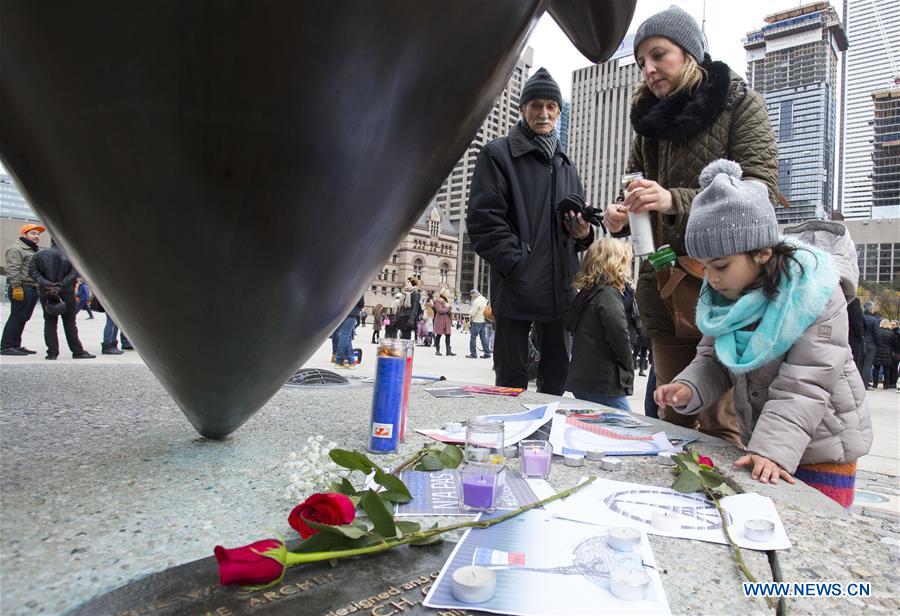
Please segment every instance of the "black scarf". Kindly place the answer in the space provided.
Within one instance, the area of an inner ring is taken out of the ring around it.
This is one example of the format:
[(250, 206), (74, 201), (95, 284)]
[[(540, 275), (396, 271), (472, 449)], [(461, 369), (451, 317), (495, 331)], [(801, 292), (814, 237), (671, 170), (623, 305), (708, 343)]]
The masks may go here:
[(646, 96), (633, 106), (630, 115), (630, 119), (635, 132), (648, 139), (682, 142), (694, 136), (712, 124), (726, 105), (731, 88), (731, 69), (724, 63), (707, 59), (701, 66), (706, 70), (706, 76), (691, 95), (683, 91), (677, 94), (660, 99), (650, 96)]
[(531, 130), (524, 118), (521, 118), (518, 123), (519, 128), (528, 139), (537, 146), (545, 156), (547, 160), (552, 160), (555, 153), (558, 142), (558, 135), (555, 127), (548, 135), (540, 135)]
[(39, 249), (38, 244), (27, 238), (23, 236), (22, 235), (19, 239), (30, 248), (34, 251), (37, 252)]

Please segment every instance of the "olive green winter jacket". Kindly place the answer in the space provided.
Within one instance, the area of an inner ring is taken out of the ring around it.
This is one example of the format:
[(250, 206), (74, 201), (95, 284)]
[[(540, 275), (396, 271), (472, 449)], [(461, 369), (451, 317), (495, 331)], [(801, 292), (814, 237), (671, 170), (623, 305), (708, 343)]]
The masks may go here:
[[(748, 87), (746, 82), (721, 62), (704, 62), (708, 76), (692, 95), (675, 95), (659, 100), (652, 97), (632, 107), (631, 121), (637, 135), (631, 147), (627, 168), (628, 172), (641, 171), (645, 178), (653, 180), (671, 192), (676, 215), (662, 215), (662, 238), (656, 237), (655, 245), (669, 244), (679, 256), (685, 256), (684, 234), (692, 200), (699, 191), (699, 174), (706, 165), (719, 158), (727, 158), (740, 163), (744, 177), (761, 180), (767, 185), (774, 206), (778, 184), (777, 147), (763, 97)], [(636, 296), (643, 322), (651, 336), (674, 336), (674, 325), (659, 295), (655, 274), (648, 260), (642, 263)], [(652, 211), (651, 218), (655, 233), (658, 228), (657, 213)], [(621, 236), (630, 233), (627, 228), (614, 235)]]

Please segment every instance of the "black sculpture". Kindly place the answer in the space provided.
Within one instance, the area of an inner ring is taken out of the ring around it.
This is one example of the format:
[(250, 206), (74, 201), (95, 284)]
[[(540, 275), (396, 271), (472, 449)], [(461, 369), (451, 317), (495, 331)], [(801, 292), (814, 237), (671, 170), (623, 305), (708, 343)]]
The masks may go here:
[(143, 358), (202, 436), (224, 438), (258, 410), (326, 337), (415, 220), (467, 146), (503, 86), (535, 22), (548, 7), (580, 48), (601, 61), (616, 49), (632, 16), (634, 0), (542, 0), (458, 2), (315, 0), (190, 0), (55, 2), (4, 0), (0, 13), (0, 156), (31, 204), (104, 299), (105, 305), (140, 350)]

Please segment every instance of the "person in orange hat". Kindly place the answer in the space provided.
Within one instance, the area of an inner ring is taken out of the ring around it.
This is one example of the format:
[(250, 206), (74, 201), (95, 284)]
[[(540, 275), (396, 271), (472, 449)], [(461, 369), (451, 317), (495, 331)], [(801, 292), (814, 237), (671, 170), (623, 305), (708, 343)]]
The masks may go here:
[(38, 299), (38, 284), (30, 277), (29, 268), (32, 257), (40, 250), (39, 246), (40, 236), (46, 229), (38, 224), (29, 223), (20, 227), (20, 237), (6, 250), (7, 294), (11, 302), (10, 314), (5, 325), (0, 343), (0, 355), (9, 356), (21, 356), (36, 353), (22, 346), (22, 335), (25, 325), (31, 317)]

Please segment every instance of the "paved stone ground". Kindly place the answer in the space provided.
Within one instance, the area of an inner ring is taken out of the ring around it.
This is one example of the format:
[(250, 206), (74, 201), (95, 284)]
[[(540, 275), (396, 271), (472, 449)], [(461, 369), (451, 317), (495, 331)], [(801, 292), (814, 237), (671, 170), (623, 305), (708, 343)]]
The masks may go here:
[[(214, 544), (238, 545), (258, 538), (269, 529), (284, 529), (284, 469), (279, 466), (288, 451), (299, 450), (308, 434), (324, 434), (351, 448), (365, 448), (365, 430), (346, 428), (368, 423), (368, 390), (361, 386), (340, 391), (283, 389), (226, 442), (209, 442), (199, 437), (135, 352), (89, 360), (2, 357), (0, 364), (0, 504), (0, 571), (2, 575), (1, 614), (56, 614), (142, 575), (208, 555)], [(767, 486), (750, 481), (738, 471), (734, 478), (746, 488), (774, 498), (795, 547), (779, 553), (784, 581), (871, 581), (874, 597), (790, 600), (790, 611), (805, 613), (899, 612), (900, 531), (897, 520), (897, 393), (869, 392), (876, 424), (876, 469), (883, 463), (891, 475), (860, 467), (859, 488), (887, 499), (887, 503), (859, 502), (849, 514), (806, 486)], [(737, 597), (739, 579), (725, 547), (652, 537), (653, 550), (666, 569), (664, 578), (674, 613), (743, 613), (764, 611), (761, 604)], [(467, 417), (475, 407), (512, 412), (522, 402), (536, 402), (543, 398), (531, 392), (516, 400), (485, 396), (466, 401), (436, 400), (418, 388), (414, 420), (429, 426)], [(466, 336), (454, 334), (455, 358), (435, 357), (431, 349), (417, 348), (416, 372), (443, 374), (463, 382), (493, 383), (489, 360), (464, 359)], [(621, 478), (659, 486), (672, 483), (669, 471), (640, 459), (627, 459)], [(700, 445), (727, 469), (739, 452), (705, 436)], [(88, 348), (98, 347), (104, 317), (89, 322), (80, 314), (79, 325)], [(372, 375), (370, 330), (363, 330), (356, 344), (367, 351), (362, 365), (352, 372), (358, 376)], [(35, 318), (26, 331), (25, 346), (41, 350), (41, 321)], [(577, 471), (554, 465), (554, 486), (572, 485)], [(764, 554), (750, 552), (746, 558), (763, 579), (770, 579)], [(331, 348), (327, 340), (306, 365), (327, 368)], [(642, 399), (646, 379), (639, 378), (635, 400)], [(405, 447), (418, 447), (424, 439), (416, 435)]]
[[(870, 454), (860, 459), (858, 467), (862, 470), (895, 477), (900, 476), (900, 391), (879, 389), (869, 392), (869, 403), (876, 437)], [(452, 338), (452, 348), (457, 355), (453, 357), (435, 356), (433, 348), (417, 347), (415, 363), (417, 373), (444, 375), (449, 379), (468, 383), (494, 385), (494, 376), (490, 359), (468, 359), (469, 335), (454, 331)], [(63, 350), (55, 364), (143, 364), (138, 353), (130, 352), (118, 356), (100, 355), (100, 343), (106, 314), (99, 313), (91, 321), (83, 311), (78, 317), (80, 337), (86, 349), (98, 355), (96, 360), (73, 360), (65, 350), (65, 344), (61, 329), (59, 334)], [(2, 364), (11, 366), (34, 363), (51, 363), (43, 359), (45, 348), (43, 341), (43, 322), (39, 306), (26, 328), (23, 344), (40, 354), (27, 357), (2, 357)], [(363, 363), (351, 372), (359, 376), (374, 376), (374, 364), (371, 360), (375, 347), (371, 342), (371, 321), (367, 327), (358, 329), (354, 346), (363, 349)], [(330, 368), (331, 341), (327, 339), (306, 363), (305, 367)], [(630, 399), (632, 411), (643, 414), (643, 402), (647, 381), (646, 377), (635, 376), (635, 393)], [(0, 321), (5, 323), (9, 304), (3, 301), (0, 305)], [(900, 515), (900, 508), (894, 500), (894, 509)], [(894, 482), (895, 487), (900, 490), (900, 482)]]

